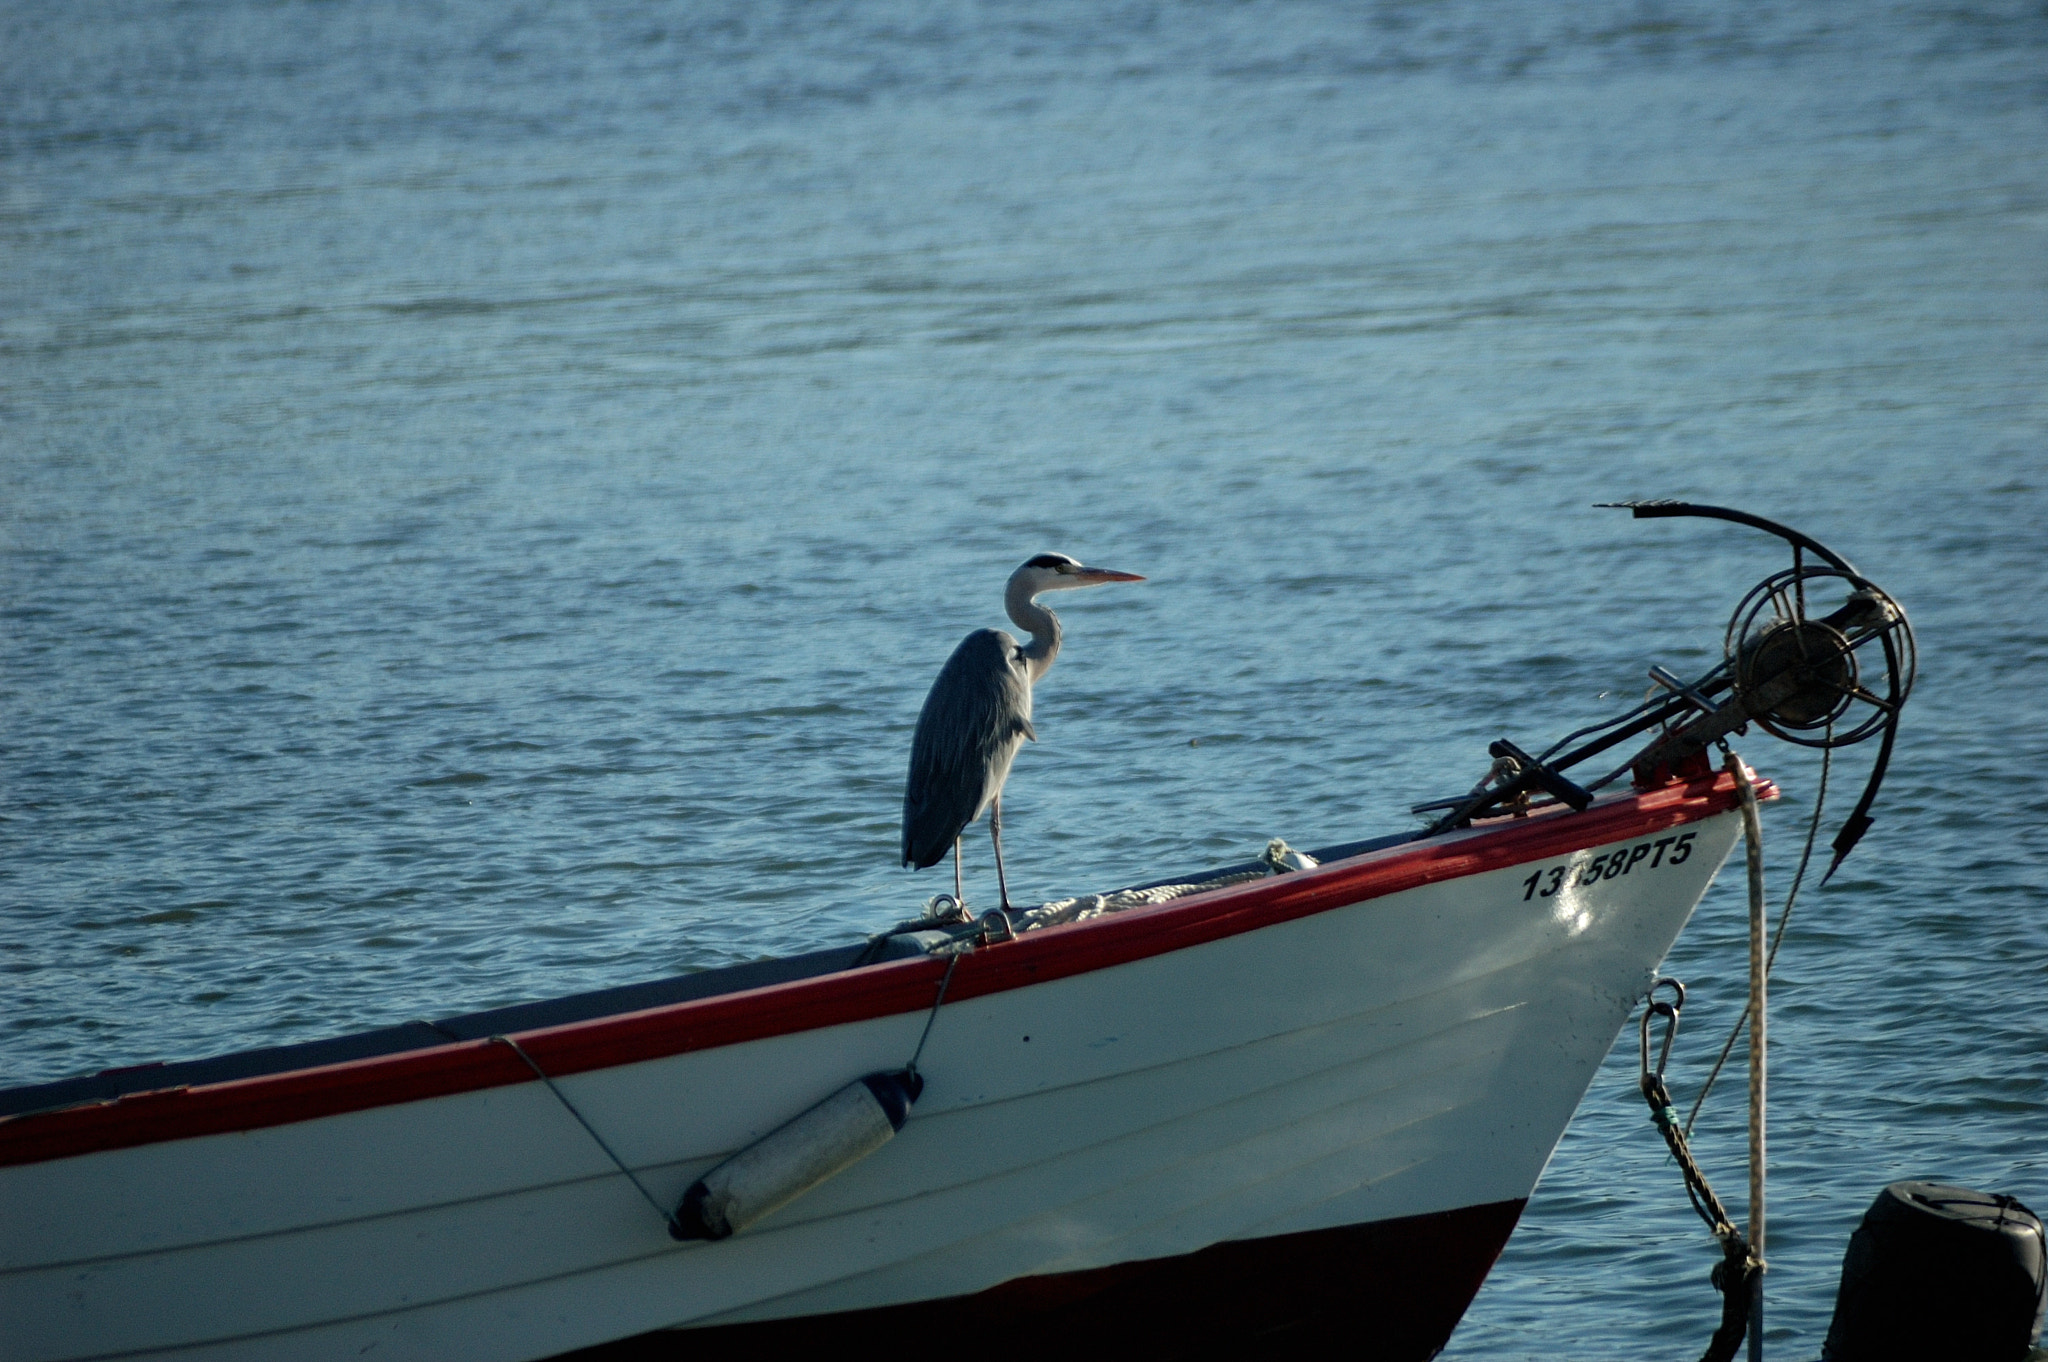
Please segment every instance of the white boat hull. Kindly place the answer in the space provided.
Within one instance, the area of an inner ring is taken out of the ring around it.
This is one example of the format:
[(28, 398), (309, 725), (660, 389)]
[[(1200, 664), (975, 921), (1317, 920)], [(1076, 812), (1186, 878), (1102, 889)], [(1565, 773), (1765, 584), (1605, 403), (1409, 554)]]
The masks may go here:
[[(1105, 1271), (1409, 1223), (1473, 1240), (1442, 1335), (1471, 1297), (1601, 1061), (1740, 830), (1722, 781), (1435, 840), (1268, 882), (1039, 933), (965, 956), (922, 1056), (926, 1090), (900, 1135), (869, 1158), (733, 1239), (682, 1244), (573, 1117), (504, 1045), (478, 1042), (0, 1122), (0, 1355), (15, 1362), (115, 1357), (529, 1359), (664, 1329), (762, 1325), (892, 1307), (983, 1301), (1029, 1315), (1033, 1282), (1045, 1300), (1098, 1290)], [(901, 1067), (917, 1042), (944, 962), (925, 957), (518, 1038), (665, 1207), (713, 1165), (864, 1072)], [(1578, 884), (1596, 858), (1662, 837), (1667, 845), (1597, 882)], [(604, 1064), (623, 1045), (674, 1052)], [(1573, 828), (1625, 834), (1578, 846)], [(383, 1101), (434, 1084), (476, 1087)]]

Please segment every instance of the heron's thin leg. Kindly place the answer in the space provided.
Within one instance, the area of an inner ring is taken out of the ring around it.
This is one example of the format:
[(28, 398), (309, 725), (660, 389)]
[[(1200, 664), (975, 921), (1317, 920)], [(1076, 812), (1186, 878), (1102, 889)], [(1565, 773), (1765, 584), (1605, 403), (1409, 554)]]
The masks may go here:
[(996, 795), (992, 803), (990, 824), (999, 881), (999, 891), (1002, 909), (1006, 914), (1012, 910), (1008, 896), (1002, 856), (1000, 830), (1001, 821), (1000, 810), (1000, 795)]
[(955, 904), (964, 904), (961, 862), (961, 839), (956, 835), (953, 851), (953, 857), (955, 865)]

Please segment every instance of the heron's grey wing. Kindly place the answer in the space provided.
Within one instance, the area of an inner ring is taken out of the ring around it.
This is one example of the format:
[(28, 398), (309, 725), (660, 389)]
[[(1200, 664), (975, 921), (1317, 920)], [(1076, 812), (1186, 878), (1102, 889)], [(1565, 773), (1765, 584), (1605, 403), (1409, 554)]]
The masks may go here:
[(1029, 681), (1017, 659), (1017, 641), (1004, 631), (980, 630), (968, 636), (946, 662), (926, 699), (914, 735), (905, 793), (902, 846), (904, 863), (924, 868), (942, 859), (959, 835), (999, 789), (1020, 742), (1036, 736), (1030, 721)]

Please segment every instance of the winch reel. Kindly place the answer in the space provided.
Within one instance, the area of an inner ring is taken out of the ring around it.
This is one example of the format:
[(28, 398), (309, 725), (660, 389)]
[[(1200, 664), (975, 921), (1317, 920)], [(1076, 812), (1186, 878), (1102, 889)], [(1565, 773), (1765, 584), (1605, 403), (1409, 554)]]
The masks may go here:
[[(1696, 517), (1739, 524), (1776, 536), (1792, 549), (1792, 566), (1764, 578), (1741, 599), (1726, 629), (1722, 661), (1690, 683), (1657, 666), (1649, 670), (1660, 689), (1622, 715), (1578, 729), (1538, 754), (1527, 753), (1504, 738), (1488, 747), (1495, 768), (1464, 796), (1414, 805), (1415, 813), (1441, 813), (1422, 835), (1435, 835), (1504, 808), (1525, 815), (1539, 793), (1579, 810), (1589, 806), (1598, 790), (1632, 771), (1639, 787), (1650, 788), (1678, 773), (1703, 774), (1707, 749), (1756, 724), (1785, 742), (1828, 750), (1880, 737), (1862, 795), (1833, 838), (1833, 859), (1821, 881), (1825, 883), (1867, 831), (1915, 676), (1917, 653), (1911, 628), (1901, 604), (1828, 547), (1797, 529), (1733, 508), (1661, 500), (1611, 503), (1641, 519)], [(1594, 756), (1647, 733), (1651, 741), (1621, 766), (1581, 785), (1565, 772)]]
[[(1797, 529), (1733, 508), (1672, 501), (1620, 503), (1637, 518), (1701, 517), (1745, 525), (1779, 537), (1792, 548), (1793, 564), (1754, 586), (1735, 610), (1725, 637), (1722, 670), (1737, 703), (1725, 707), (1789, 743), (1831, 749), (1876, 736), (1882, 737), (1862, 794), (1832, 840), (1833, 858), (1821, 881), (1825, 885), (1872, 824), (1871, 814), (1897, 737), (1902, 709), (1914, 680), (1917, 654), (1905, 609), (1840, 555)], [(1827, 614), (1817, 614), (1817, 605), (1840, 599)]]
[(1781, 740), (1813, 748), (1838, 748), (1865, 740), (1896, 719), (1910, 692), (1917, 668), (1914, 638), (1902, 606), (1862, 575), (1843, 568), (1796, 561), (1794, 566), (1771, 575), (1752, 588), (1734, 610), (1723, 642), (1730, 682), (1756, 723)]

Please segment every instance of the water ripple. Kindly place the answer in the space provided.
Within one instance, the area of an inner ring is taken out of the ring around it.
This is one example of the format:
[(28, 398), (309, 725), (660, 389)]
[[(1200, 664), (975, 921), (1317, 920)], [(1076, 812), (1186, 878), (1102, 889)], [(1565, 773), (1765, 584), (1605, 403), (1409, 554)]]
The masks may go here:
[[(1660, 494), (1739, 504), (1813, 529), (1902, 594), (1920, 628), (1926, 667), (1874, 833), (1794, 920), (1779, 969), (1773, 1348), (1816, 1349), (1848, 1227), (1888, 1177), (1937, 1175), (2048, 1200), (2038, 1141), (2048, 1062), (2030, 1029), (2048, 974), (2044, 721), (2048, 399), (2048, 166), (2039, 6), (1840, 3), (1764, 14), (1691, 3), (1521, 9), (1450, 5), (1041, 6), (984, 11), (707, 5), (519, 14), (457, 3), (430, 24), (406, 6), (17, 9), (0, 56), (0, 772), (0, 1081), (22, 1081), (485, 1007), (852, 939), (913, 909), (937, 882), (894, 865), (904, 755), (924, 689), (961, 634), (999, 619), (1002, 574), (1046, 547), (1147, 573), (1146, 587), (1078, 596), (1004, 810), (1016, 889), (1044, 898), (1244, 855), (1275, 834), (1306, 846), (1409, 826), (1408, 803), (1469, 788), (1494, 737), (1537, 744), (1636, 698), (1649, 662), (1696, 669), (1717, 655), (1725, 611), (1777, 558), (1756, 541), (1694, 524), (1633, 524), (1587, 503)], [(1617, 1052), (1595, 1085), (1450, 1355), (1623, 1357), (1699, 1347), (1714, 1323), (1710, 1261)], [(1721, 885), (1667, 963), (1695, 989), (1675, 1073), (1684, 1099), (1741, 1002), (1741, 895)], [(1773, 884), (1782, 885), (1816, 772), (1805, 756), (1745, 741), (1788, 794), (1770, 813)], [(1703, 1119), (1700, 1155), (1724, 1187), (1741, 1183), (1738, 1103)]]

